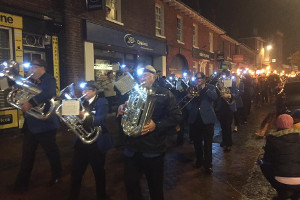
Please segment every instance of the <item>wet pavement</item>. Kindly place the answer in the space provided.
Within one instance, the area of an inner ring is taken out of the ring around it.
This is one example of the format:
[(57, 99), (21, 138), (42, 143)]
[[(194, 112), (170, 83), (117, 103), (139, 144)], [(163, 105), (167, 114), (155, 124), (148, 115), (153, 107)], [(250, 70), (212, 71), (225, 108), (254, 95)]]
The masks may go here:
[[(194, 155), (193, 145), (188, 142), (188, 136), (186, 133), (184, 143), (181, 147), (176, 145), (176, 136), (172, 136), (168, 138), (168, 144), (169, 148), (165, 158), (165, 172), (164, 187), (166, 200), (198, 200), (257, 199), (261, 200), (266, 199), (270, 199), (276, 194), (264, 178), (256, 164), (256, 160), (263, 152), (261, 148), (264, 143), (264, 139), (257, 139), (254, 134), (259, 128), (261, 122), (268, 112), (274, 109), (273, 106), (267, 106), (252, 109), (252, 113), (249, 117), (248, 124), (240, 127), (238, 132), (233, 134), (233, 139), (234, 145), (231, 151), (225, 153), (218, 143), (213, 143), (213, 173), (210, 175), (205, 173), (203, 169), (193, 169)], [(59, 146), (62, 159), (63, 169), (63, 176), (61, 182), (49, 188), (47, 184), (50, 179), (50, 167), (43, 150), (39, 147), (36, 155), (36, 159), (31, 178), (29, 191), (23, 194), (13, 194), (9, 189), (9, 185), (12, 185), (18, 171), (21, 159), (22, 135), (18, 130), (1, 130), (0, 139), (0, 200), (38, 200), (67, 199), (69, 190), (71, 162), (73, 150), (72, 145), (73, 134), (61, 129), (57, 136), (57, 141)], [(117, 147), (107, 153), (106, 166), (107, 193), (111, 200), (125, 200), (126, 194), (123, 181), (122, 147), (118, 141), (118, 134), (115, 118), (111, 115), (108, 121), (109, 128), (115, 139)], [(80, 199), (89, 200), (95, 199), (95, 184), (91, 168), (89, 167), (84, 176), (81, 189)], [(143, 192), (146, 200), (149, 199), (147, 184), (144, 178), (141, 183)]]

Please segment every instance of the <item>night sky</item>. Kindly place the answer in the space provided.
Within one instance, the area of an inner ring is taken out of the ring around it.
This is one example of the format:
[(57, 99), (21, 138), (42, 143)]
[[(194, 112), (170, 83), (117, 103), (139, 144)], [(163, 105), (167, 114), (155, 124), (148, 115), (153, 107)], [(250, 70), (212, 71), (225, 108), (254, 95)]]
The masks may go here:
[(264, 39), (267, 39), (269, 35), (275, 32), (278, 30), (284, 34), (284, 38), (283, 57), (286, 58), (286, 57), (300, 48), (300, 0), (181, 0), (185, 3), (205, 17), (216, 24), (227, 32), (228, 35), (236, 39), (243, 37), (255, 36), (255, 28), (258, 36), (260, 36)]

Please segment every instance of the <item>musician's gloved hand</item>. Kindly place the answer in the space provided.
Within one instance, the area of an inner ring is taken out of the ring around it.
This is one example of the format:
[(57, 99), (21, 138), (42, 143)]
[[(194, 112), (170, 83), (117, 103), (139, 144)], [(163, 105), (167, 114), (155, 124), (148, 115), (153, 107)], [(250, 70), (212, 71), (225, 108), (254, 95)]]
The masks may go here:
[(152, 120), (151, 119), (150, 123), (149, 123), (143, 127), (141, 135), (144, 135), (149, 133), (155, 130), (156, 126), (155, 122)]
[(32, 107), (32, 106), (29, 102), (29, 101), (25, 102), (24, 102), (21, 107), (22, 111), (25, 112), (31, 109)]
[(116, 117), (117, 117), (124, 114), (125, 113), (125, 109), (127, 106), (126, 102), (125, 104), (120, 105), (118, 109), (118, 112)]

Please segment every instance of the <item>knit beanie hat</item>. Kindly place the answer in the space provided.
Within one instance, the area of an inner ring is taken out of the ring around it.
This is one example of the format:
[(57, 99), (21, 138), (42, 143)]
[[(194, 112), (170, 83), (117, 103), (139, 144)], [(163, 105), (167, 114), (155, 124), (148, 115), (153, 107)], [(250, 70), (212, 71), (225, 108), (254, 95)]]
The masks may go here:
[(277, 127), (277, 129), (289, 129), (293, 127), (293, 119), (290, 115), (286, 114), (281, 114), (283, 115), (278, 116), (276, 123)]
[(294, 121), (294, 123), (299, 123), (300, 121), (300, 109), (298, 109), (294, 111), (291, 116), (293, 117)]

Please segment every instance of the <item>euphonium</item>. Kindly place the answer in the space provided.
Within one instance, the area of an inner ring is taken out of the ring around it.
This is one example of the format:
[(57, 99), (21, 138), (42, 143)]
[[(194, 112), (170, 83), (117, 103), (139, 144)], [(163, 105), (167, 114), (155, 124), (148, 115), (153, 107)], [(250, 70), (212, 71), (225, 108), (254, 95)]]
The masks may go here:
[[(28, 80), (33, 74), (31, 75), (27, 78), (25, 78), (19, 75), (19, 64), (12, 60), (11, 61), (2, 63), (1, 66), (3, 69), (1, 73), (6, 77), (13, 81), (15, 83), (12, 87), (12, 91), (10, 91), (7, 97), (7, 102), (13, 106), (19, 109), (21, 109), (22, 104), (28, 101), (33, 97), (38, 94), (42, 92), (40, 88)], [(54, 98), (53, 98), (49, 100), (49, 107), (46, 112), (45, 109), (47, 105), (48, 104), (44, 103), (32, 108), (28, 111), (26, 111), (26, 114), (28, 114), (34, 117), (42, 120), (47, 119), (55, 108)]]
[[(96, 141), (96, 140), (101, 133), (102, 131), (101, 126), (98, 126), (94, 127), (92, 121), (91, 125), (92, 124), (88, 129), (84, 126), (84, 120), (83, 120), (76, 115), (62, 115), (61, 111), (63, 103), (61, 103), (56, 109), (56, 113), (60, 118), (79, 138), (82, 142), (86, 144), (90, 144)], [(79, 97), (81, 98), (76, 98), (74, 92), (74, 84), (72, 83), (61, 91), (59, 95), (59, 99), (64, 99), (61, 101), (68, 100), (79, 100), (81, 107), (81, 111), (86, 113), (85, 114), (86, 118), (87, 117), (93, 113), (87, 113), (82, 103), (82, 98), (85, 96)]]
[(144, 126), (150, 122), (154, 109), (157, 96), (165, 96), (162, 94), (155, 94), (155, 92), (151, 89), (150, 89), (143, 87), (143, 83), (140, 85), (136, 85), (130, 92), (129, 98), (127, 102), (127, 106), (125, 110), (125, 113), (122, 118), (121, 123), (124, 133), (129, 136), (139, 136)]
[(220, 77), (216, 87), (217, 90), (219, 91), (220, 95), (227, 104), (230, 105), (231, 105), (235, 102), (233, 98), (229, 99), (231, 98), (226, 98), (222, 97), (225, 94), (230, 94), (231, 96), (231, 92), (229, 88), (230, 87), (225, 87), (224, 81), (227, 79), (223, 77), (223, 78)]

